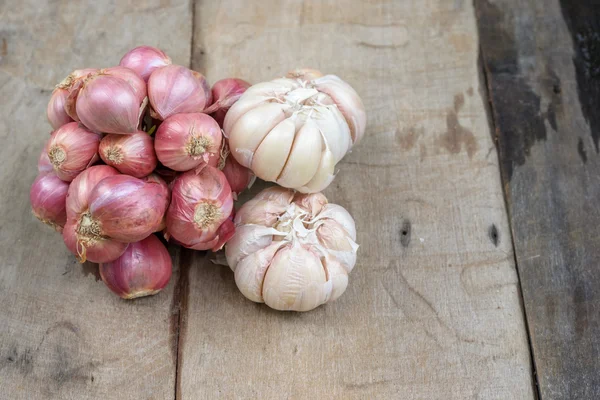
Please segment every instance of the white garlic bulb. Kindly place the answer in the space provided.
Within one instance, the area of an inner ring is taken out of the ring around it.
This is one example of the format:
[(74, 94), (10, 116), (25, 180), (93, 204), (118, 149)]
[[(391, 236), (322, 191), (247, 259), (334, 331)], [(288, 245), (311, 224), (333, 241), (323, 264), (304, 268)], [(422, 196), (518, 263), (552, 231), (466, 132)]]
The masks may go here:
[(236, 233), (227, 244), (225, 252), (228, 264), (235, 274), (235, 281), (242, 294), (254, 302), (263, 302), (272, 308), (279, 310), (308, 311), (337, 298), (345, 291), (348, 283), (348, 274), (355, 266), (357, 249), (355, 224), (349, 213), (341, 206), (329, 203), (321, 193), (303, 194), (279, 187), (272, 187), (264, 190), (241, 207), (235, 217)]
[(303, 69), (290, 72), (286, 78), (281, 78), (251, 86), (229, 110), (224, 121), (224, 129), (232, 154), (240, 164), (252, 170), (257, 177), (305, 193), (314, 193), (325, 189), (333, 180), (335, 166), (364, 134), (366, 123), (366, 113), (361, 99), (352, 87), (335, 75), (322, 75), (318, 70)]

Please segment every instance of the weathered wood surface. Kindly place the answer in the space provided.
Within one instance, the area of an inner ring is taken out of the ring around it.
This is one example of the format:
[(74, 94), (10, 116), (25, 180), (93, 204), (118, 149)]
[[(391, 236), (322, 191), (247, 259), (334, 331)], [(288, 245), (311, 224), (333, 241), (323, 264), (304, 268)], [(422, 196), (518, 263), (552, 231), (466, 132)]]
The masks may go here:
[(339, 175), (326, 193), (330, 200), (347, 208), (355, 218), (358, 227), (359, 259), (346, 293), (336, 302), (306, 314), (279, 313), (248, 301), (237, 291), (230, 269), (209, 263), (208, 257), (198, 253), (185, 252), (180, 342), (177, 390), (179, 399), (247, 398), (442, 399), (530, 399), (534, 398), (528, 345), (498, 167), (497, 155), (487, 122), (478, 73), (478, 45), (473, 5), (468, 1), (275, 1), (197, 1), (192, 66), (206, 73), (211, 81), (234, 75), (255, 82), (276, 77), (297, 66), (310, 66), (336, 73), (354, 85), (365, 101), (369, 118), (367, 138), (341, 163)]
[(529, 328), (541, 399), (600, 399), (600, 238), (598, 234), (600, 186), (598, 143), (600, 135), (600, 7), (597, 2), (578, 0), (519, 1), (515, 0), (476, 0), (484, 67), (486, 71), (501, 160), (502, 173), (514, 238), (516, 256)]
[(69, 1), (5, 1), (0, 2), (0, 155), (3, 164), (0, 174), (0, 399), (166, 399), (174, 397), (176, 354), (176, 321), (172, 314), (174, 282), (157, 296), (132, 302), (123, 301), (111, 294), (97, 278), (95, 265), (79, 265), (64, 247), (61, 236), (40, 224), (31, 214), (28, 195), (30, 186), (36, 174), (37, 159), (50, 130), (45, 115), (46, 105), (54, 85), (75, 68), (116, 65), (125, 51), (136, 45), (147, 43), (167, 49), (175, 62), (188, 65), (190, 56), (191, 12), (186, 0), (125, 2)]

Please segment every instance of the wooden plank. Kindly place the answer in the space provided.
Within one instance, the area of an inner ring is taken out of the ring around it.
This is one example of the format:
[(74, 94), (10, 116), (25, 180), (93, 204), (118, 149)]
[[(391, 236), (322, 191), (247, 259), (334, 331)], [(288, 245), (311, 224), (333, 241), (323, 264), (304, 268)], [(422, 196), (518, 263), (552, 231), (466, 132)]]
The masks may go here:
[(35, 220), (31, 213), (28, 199), (29, 187), (36, 174), (37, 160), (50, 129), (45, 117), (46, 105), (54, 85), (76, 67), (116, 65), (123, 53), (130, 48), (143, 43), (159, 46), (168, 51), (174, 61), (185, 65), (189, 64), (191, 23), (187, 0), (122, 2), (70, 1), (48, 2), (8, 0), (0, 3), (0, 134), (2, 141), (0, 152), (3, 167), (0, 171), (0, 354), (0, 397), (5, 399), (165, 399), (174, 397), (176, 356), (175, 329), (177, 324), (172, 315), (174, 281), (156, 297), (128, 302), (121, 300), (108, 291), (97, 276), (97, 267), (91, 264), (79, 265), (63, 245), (61, 237)]
[(278, 399), (282, 398), (533, 399), (530, 358), (494, 144), (490, 134), (480, 88), (477, 63), (478, 45), (472, 2), (432, 0), (422, 2), (374, 1), (197, 1), (192, 66), (206, 73), (211, 81), (234, 75), (256, 82), (282, 75), (290, 68), (307, 65), (338, 74), (355, 86), (365, 101), (369, 118), (367, 138), (341, 164), (339, 175), (326, 193), (330, 200), (347, 208), (356, 219), (360, 247), (358, 264), (352, 274), (348, 290), (337, 302), (304, 314), (277, 312), (245, 300), (237, 290), (229, 268), (210, 264), (206, 255), (191, 253), (185, 266), (188, 278), (180, 341), (178, 399), (244, 398)]
[(600, 46), (600, 8), (597, 2), (570, 0), (558, 1), (476, 0), (481, 43), (501, 161), (502, 175), (510, 214), (516, 254), (537, 374), (541, 399), (600, 399), (600, 238), (598, 231), (600, 212), (597, 206), (600, 190), (598, 143), (600, 132)]

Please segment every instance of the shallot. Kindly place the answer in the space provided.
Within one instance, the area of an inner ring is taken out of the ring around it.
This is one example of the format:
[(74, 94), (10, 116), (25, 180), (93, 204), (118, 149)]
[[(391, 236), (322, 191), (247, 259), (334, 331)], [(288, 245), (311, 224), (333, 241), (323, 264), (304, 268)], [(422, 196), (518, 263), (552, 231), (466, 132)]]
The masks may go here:
[(59, 232), (63, 232), (62, 231), (67, 219), (66, 210), (66, 198), (69, 187), (69, 183), (62, 180), (53, 173), (39, 174), (31, 186), (30, 195), (30, 200), (33, 213), (39, 220), (52, 227)]
[(171, 59), (163, 52), (159, 49), (149, 46), (140, 46), (131, 50), (124, 55), (120, 61), (119, 65), (125, 67), (129, 68), (136, 72), (145, 82), (147, 82), (152, 72), (158, 68), (171, 64)]
[(116, 175), (107, 177), (98, 183), (90, 194), (88, 216), (90, 226), (89, 233), (111, 238), (126, 243), (136, 242), (145, 238), (160, 227), (169, 202), (167, 187), (161, 183), (149, 180), (143, 180), (126, 175)]
[(123, 67), (114, 67), (114, 68), (101, 71), (86, 78), (82, 83), (76, 99), (76, 107), (77, 115), (83, 124), (91, 130), (96, 132), (125, 134), (137, 132), (140, 120), (145, 110), (147, 102), (146, 97), (146, 86), (143, 80), (131, 70)]
[[(98, 149), (101, 136), (88, 130), (81, 126), (76, 122), (71, 122), (62, 126), (53, 132), (44, 149), (47, 155), (49, 161), (58, 177), (63, 180), (69, 182), (71, 181), (86, 168), (94, 163), (98, 160)], [(45, 157), (43, 154), (37, 169), (47, 169)]]
[(238, 163), (235, 158), (231, 155), (230, 151), (225, 139), (224, 138), (218, 167), (224, 174), (231, 187), (234, 200), (237, 200), (237, 196), (244, 190), (252, 185), (256, 178), (250, 169), (247, 168)]
[(179, 65), (167, 65), (153, 71), (148, 80), (148, 95), (152, 110), (153, 117), (163, 120), (175, 114), (182, 113), (197, 113), (201, 112), (211, 103), (212, 97), (210, 89), (205, 77), (201, 74)]
[(177, 171), (187, 171), (204, 163), (215, 167), (218, 163), (222, 139), (221, 130), (215, 120), (206, 114), (195, 113), (176, 114), (166, 119), (157, 130), (155, 140), (155, 148), (156, 154), (161, 163), (167, 167)]
[(233, 78), (227, 78), (218, 81), (214, 84), (211, 91), (214, 103), (203, 112), (211, 114), (221, 127), (223, 126), (223, 122), (226, 114), (229, 109), (251, 85), (247, 82), (241, 79)]
[(109, 134), (102, 139), (99, 146), (99, 152), (100, 156), (105, 163), (118, 169), (121, 173), (133, 176), (139, 178), (146, 176), (152, 172), (157, 166), (157, 158), (154, 149), (154, 142), (151, 136), (141, 130), (137, 132), (129, 135)]
[(94, 262), (107, 262), (116, 259), (125, 251), (127, 244), (119, 242), (101, 235), (98, 229), (90, 229), (89, 206), (90, 195), (95, 186), (106, 177), (118, 175), (118, 171), (110, 166), (100, 165), (90, 167), (77, 176), (70, 185), (66, 201), (67, 222), (63, 231), (63, 239), (68, 249), (83, 262), (87, 260)]
[(141, 241), (130, 243), (124, 253), (114, 261), (100, 264), (99, 271), (103, 281), (111, 291), (125, 299), (131, 299), (155, 294), (161, 291), (169, 282), (172, 272), (172, 261), (166, 248), (155, 235), (151, 235)]
[(219, 250), (223, 245), (234, 234), (234, 227), (232, 222), (229, 218), (233, 210), (233, 200), (230, 187), (223, 173), (218, 169), (208, 165), (204, 165), (194, 170), (189, 171), (177, 177), (173, 184), (171, 203), (167, 212), (167, 237), (171, 237), (186, 247), (198, 250), (204, 250), (211, 249), (215, 251)]

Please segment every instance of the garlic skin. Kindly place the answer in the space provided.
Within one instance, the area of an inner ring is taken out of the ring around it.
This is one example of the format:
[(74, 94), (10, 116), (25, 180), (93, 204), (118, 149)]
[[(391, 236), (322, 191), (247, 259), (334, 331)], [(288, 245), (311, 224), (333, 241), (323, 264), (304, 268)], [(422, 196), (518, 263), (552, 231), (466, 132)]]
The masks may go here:
[(232, 154), (241, 165), (251, 169), (257, 177), (303, 193), (316, 193), (326, 188), (334, 178), (335, 166), (362, 137), (366, 126), (366, 113), (361, 99), (352, 87), (335, 75), (322, 75), (319, 71), (310, 69), (299, 69), (290, 72), (286, 78), (281, 78), (251, 86), (227, 112), (223, 125), (225, 135), (228, 139)]
[(343, 207), (329, 203), (322, 193), (302, 194), (279, 187), (272, 187), (262, 191), (253, 199), (243, 205), (237, 213), (234, 220), (236, 228), (235, 234), (226, 245), (225, 252), (228, 264), (234, 272), (236, 284), (243, 295), (254, 302), (265, 303), (272, 308), (284, 311), (308, 311), (339, 297), (347, 288), (349, 274), (355, 266), (357, 249), (355, 224), (353, 219)]

